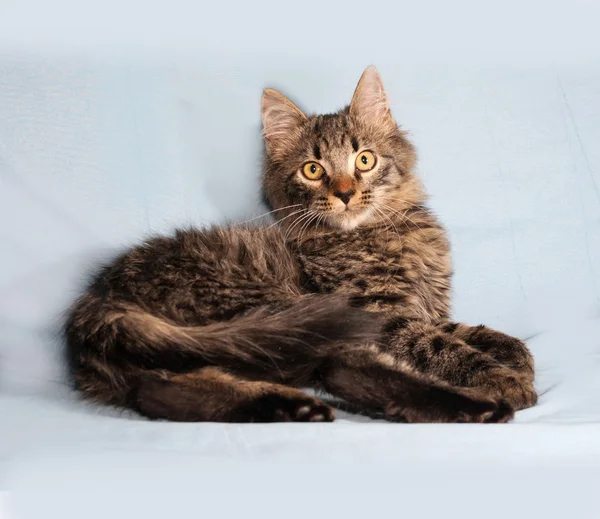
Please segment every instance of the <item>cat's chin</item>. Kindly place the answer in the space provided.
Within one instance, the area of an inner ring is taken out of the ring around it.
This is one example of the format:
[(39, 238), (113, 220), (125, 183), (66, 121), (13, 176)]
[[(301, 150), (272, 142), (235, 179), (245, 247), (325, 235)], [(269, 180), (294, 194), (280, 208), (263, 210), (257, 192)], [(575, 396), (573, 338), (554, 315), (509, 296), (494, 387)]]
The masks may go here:
[(372, 209), (369, 208), (357, 211), (346, 211), (334, 214), (329, 217), (329, 222), (330, 226), (344, 230), (353, 230), (371, 219), (372, 213)]

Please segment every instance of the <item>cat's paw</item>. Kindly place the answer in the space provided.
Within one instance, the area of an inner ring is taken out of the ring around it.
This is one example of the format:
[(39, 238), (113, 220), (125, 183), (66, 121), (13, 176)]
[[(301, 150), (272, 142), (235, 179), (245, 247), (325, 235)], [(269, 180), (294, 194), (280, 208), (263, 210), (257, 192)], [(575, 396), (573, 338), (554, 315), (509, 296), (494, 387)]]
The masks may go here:
[(299, 393), (299, 396), (282, 394), (267, 394), (247, 402), (235, 410), (235, 421), (244, 422), (328, 422), (334, 421), (334, 413), (332, 408), (319, 399)]
[(523, 378), (532, 383), (534, 379), (534, 358), (524, 342), (517, 338), (487, 327), (482, 325), (476, 326), (458, 325), (454, 333), (468, 344), (491, 356), (497, 361), (518, 373)]
[(514, 409), (504, 400), (489, 398), (479, 394), (472, 390), (464, 390), (439, 388), (435, 390), (435, 394), (421, 403), (411, 407), (399, 406), (394, 403), (390, 403), (385, 410), (386, 416), (390, 421), (402, 421), (410, 423), (505, 423), (514, 417)]

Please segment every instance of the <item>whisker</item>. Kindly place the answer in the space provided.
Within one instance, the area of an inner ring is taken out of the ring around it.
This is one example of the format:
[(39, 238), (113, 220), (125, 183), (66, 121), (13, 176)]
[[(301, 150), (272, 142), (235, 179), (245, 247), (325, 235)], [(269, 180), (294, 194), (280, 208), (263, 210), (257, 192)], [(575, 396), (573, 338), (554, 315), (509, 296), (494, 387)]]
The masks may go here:
[[(410, 217), (406, 216), (406, 211), (407, 213), (409, 209), (408, 209), (403, 213), (402, 213), (398, 210), (392, 207), (385, 204), (379, 204), (389, 210), (392, 213), (402, 219), (404, 224), (408, 227), (405, 222), (407, 221), (409, 222), (414, 226), (418, 228), (418, 226)], [(389, 201), (389, 198), (384, 200)]]
[[(302, 222), (298, 222), (298, 223), (300, 227), (300, 231), (302, 230), (304, 223), (309, 222), (313, 217), (315, 213), (311, 211), (310, 213), (303, 218), (302, 217)], [(300, 238), (302, 232), (298, 232), (296, 236), (296, 237), (293, 238), (295, 242), (298, 242)]]
[(314, 211), (313, 213), (314, 215), (312, 218), (308, 219), (308, 221), (302, 226), (298, 240), (298, 242), (301, 242), (303, 236), (306, 231), (309, 227), (311, 223), (317, 219), (320, 215), (318, 212)]
[(255, 220), (269, 215), (276, 212), (295, 207), (301, 206), (303, 204), (292, 204), (294, 205), (289, 205), (281, 208), (275, 209), (266, 213), (259, 215), (239, 223), (244, 224)]
[(384, 218), (389, 222), (393, 228), (394, 231), (399, 238), (401, 238), (401, 235), (394, 223), (392, 219), (381, 209), (377, 206), (380, 204), (373, 204), (374, 209)]
[(317, 231), (319, 226), (323, 221), (324, 221), (326, 212), (321, 212), (321, 214), (315, 226), (316, 228)]
[(298, 224), (311, 216), (312, 216), (313, 212), (311, 209), (309, 212), (298, 217), (295, 220), (291, 225), (286, 232), (284, 239), (287, 241), (288, 237), (291, 235), (292, 231)]
[(266, 228), (269, 229), (280, 224), (287, 219), (299, 213), (301, 213), (307, 211), (307, 209), (302, 208), (304, 209), (297, 210), (275, 222)]
[(382, 214), (380, 209), (373, 205), (373, 208), (380, 218), (377, 221), (377, 230), (379, 231), (380, 227), (382, 229), (387, 229), (387, 224), (383, 218), (382, 219)]
[(286, 230), (284, 237), (284, 241), (288, 239), (291, 233), (291, 232), (295, 226), (309, 216), (310, 214), (307, 209), (303, 213), (296, 217)]

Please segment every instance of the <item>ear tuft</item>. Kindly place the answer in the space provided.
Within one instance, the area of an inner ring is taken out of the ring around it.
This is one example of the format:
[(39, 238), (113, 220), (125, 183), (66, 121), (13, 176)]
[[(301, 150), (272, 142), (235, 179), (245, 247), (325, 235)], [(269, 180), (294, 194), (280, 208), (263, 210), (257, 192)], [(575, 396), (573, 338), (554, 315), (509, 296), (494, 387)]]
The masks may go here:
[(384, 122), (393, 122), (393, 118), (390, 110), (386, 93), (380, 75), (375, 66), (369, 66), (363, 73), (355, 90), (350, 107), (350, 113), (371, 123), (376, 124)]
[(296, 135), (301, 125), (306, 119), (305, 114), (295, 105), (281, 93), (273, 89), (265, 89), (263, 93), (261, 105), (263, 129), (263, 134), (268, 150), (271, 151), (281, 150), (286, 144), (292, 138)]

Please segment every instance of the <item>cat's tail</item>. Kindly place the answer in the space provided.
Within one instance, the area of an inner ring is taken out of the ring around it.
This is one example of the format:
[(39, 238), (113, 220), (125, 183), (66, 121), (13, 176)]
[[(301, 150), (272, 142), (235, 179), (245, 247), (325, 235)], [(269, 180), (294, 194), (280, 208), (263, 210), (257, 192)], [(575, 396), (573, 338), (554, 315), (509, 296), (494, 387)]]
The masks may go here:
[(284, 369), (312, 362), (316, 359), (330, 355), (332, 350), (376, 338), (376, 315), (349, 306), (346, 298), (335, 295), (309, 295), (300, 297), (296, 302), (286, 304), (287, 308), (262, 307), (230, 320), (203, 326), (182, 326), (138, 309), (128, 309), (120, 315), (121, 324), (134, 344), (132, 349), (136, 354), (149, 356), (160, 355), (162, 366), (169, 366), (173, 361), (166, 357), (174, 356), (182, 367), (189, 361), (200, 358), (209, 362), (226, 366), (233, 363), (259, 369)]
[(275, 374), (282, 380), (298, 379), (318, 367), (321, 362), (342, 349), (378, 340), (381, 326), (376, 315), (350, 305), (347, 298), (339, 295), (302, 295), (293, 302), (284, 303), (278, 307), (261, 307), (227, 321), (201, 326), (184, 326), (168, 319), (151, 314), (136, 306), (119, 303), (110, 304), (87, 300), (73, 307), (65, 331), (70, 365), (77, 387), (91, 398), (104, 403), (123, 405), (127, 398), (127, 393), (135, 389), (137, 374), (155, 370), (181, 372), (207, 364), (219, 366), (258, 377)]

